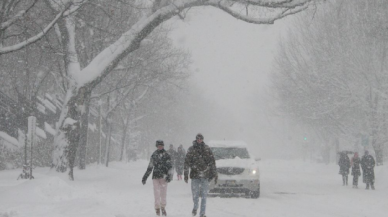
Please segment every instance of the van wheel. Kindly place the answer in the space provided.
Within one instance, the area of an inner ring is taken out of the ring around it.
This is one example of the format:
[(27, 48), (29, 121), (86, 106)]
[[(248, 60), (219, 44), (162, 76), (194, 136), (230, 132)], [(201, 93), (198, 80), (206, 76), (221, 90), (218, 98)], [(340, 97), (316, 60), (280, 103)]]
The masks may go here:
[(251, 191), (250, 194), (251, 198), (255, 199), (259, 198), (260, 194), (260, 191)]
[(249, 193), (251, 198), (255, 199), (259, 198), (260, 194), (260, 183), (257, 190), (258, 191), (250, 191)]

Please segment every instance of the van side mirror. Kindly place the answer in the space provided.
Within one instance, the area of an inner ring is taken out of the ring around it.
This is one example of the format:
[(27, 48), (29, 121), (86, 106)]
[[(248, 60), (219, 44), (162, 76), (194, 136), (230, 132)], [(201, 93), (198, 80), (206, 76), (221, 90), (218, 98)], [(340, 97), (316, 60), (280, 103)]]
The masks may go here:
[(262, 159), (260, 158), (255, 158), (255, 161), (260, 161)]

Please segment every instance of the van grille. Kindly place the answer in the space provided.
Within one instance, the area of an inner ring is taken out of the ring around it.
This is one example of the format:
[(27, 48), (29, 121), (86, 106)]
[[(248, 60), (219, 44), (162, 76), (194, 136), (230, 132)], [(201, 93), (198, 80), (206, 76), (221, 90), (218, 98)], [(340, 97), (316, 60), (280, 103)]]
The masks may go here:
[(245, 169), (244, 168), (232, 167), (220, 167), (222, 168), (217, 168), (217, 172), (221, 174), (228, 175), (235, 175), (243, 173)]

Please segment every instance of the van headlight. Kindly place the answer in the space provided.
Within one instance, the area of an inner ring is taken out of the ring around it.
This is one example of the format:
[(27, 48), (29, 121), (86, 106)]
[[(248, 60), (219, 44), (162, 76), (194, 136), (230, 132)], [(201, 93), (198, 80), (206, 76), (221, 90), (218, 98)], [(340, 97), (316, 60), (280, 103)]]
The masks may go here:
[(250, 172), (254, 175), (255, 175), (257, 171), (255, 169)]

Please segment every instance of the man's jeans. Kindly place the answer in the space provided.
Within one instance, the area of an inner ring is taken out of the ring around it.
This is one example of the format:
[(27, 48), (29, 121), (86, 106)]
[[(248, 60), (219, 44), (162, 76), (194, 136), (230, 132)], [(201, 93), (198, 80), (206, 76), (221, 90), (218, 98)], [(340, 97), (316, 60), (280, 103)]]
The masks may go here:
[(209, 187), (209, 183), (208, 179), (204, 178), (199, 178), (201, 179), (192, 179), (191, 181), (192, 197), (193, 195), (194, 208), (192, 209), (197, 210), (198, 208), (199, 197), (201, 194), (201, 203), (200, 216), (205, 215), (206, 209), (206, 200), (208, 192)]

